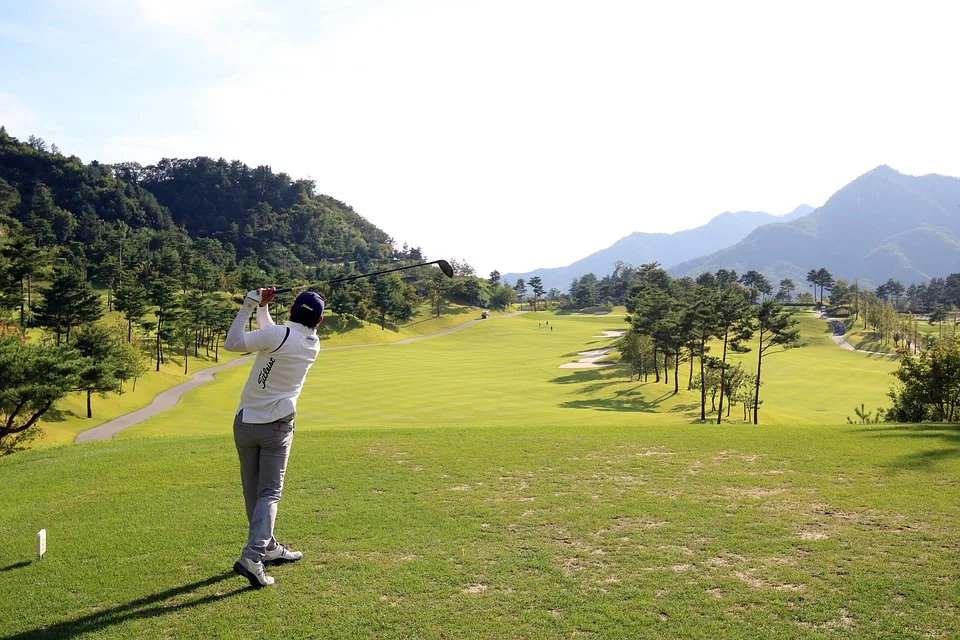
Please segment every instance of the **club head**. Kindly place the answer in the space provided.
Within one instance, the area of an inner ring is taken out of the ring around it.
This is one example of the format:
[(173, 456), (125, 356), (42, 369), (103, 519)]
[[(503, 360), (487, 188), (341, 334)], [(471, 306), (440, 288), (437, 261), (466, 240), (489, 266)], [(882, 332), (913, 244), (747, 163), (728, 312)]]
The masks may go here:
[(445, 260), (440, 260), (435, 261), (441, 270), (448, 278), (452, 278), (454, 274), (452, 266)]

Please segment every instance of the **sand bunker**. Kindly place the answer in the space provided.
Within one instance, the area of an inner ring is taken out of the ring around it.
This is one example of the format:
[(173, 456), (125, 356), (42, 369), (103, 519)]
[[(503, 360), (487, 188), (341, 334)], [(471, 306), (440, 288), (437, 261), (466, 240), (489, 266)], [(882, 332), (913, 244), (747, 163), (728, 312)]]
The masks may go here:
[(599, 349), (581, 352), (577, 353), (580, 357), (577, 361), (561, 364), (558, 368), (570, 368), (579, 369), (600, 368), (610, 366), (612, 363), (597, 363), (597, 360), (601, 359), (611, 351), (611, 348)]
[(618, 338), (623, 336), (626, 332), (626, 330), (604, 330), (601, 336), (600, 334), (592, 337), (596, 338)]

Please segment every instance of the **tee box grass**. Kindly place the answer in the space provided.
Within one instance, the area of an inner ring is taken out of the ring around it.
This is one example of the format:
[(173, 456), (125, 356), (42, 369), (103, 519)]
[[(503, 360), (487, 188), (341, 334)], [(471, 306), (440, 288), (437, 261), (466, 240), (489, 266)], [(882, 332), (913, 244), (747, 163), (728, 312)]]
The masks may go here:
[[(305, 431), (296, 435), (277, 526), (278, 539), (305, 553), (302, 562), (270, 569), (278, 584), (258, 592), (229, 571), (247, 537), (233, 438), (227, 435), (127, 439), (30, 451), (0, 460), (7, 498), (0, 503), (0, 636), (8, 638), (254, 637), (271, 638), (560, 638), (904, 638), (951, 637), (960, 626), (957, 605), (959, 539), (956, 506), (960, 440), (955, 427), (879, 425), (756, 427), (751, 425), (531, 426), (506, 424), (493, 427)], [(34, 533), (48, 529), (49, 550), (42, 561), (32, 560)]]

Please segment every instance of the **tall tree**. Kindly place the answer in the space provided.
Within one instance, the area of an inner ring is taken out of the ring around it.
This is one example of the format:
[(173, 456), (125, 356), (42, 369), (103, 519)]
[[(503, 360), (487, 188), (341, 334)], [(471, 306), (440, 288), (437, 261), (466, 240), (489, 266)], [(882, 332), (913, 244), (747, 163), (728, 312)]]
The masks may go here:
[(736, 271), (721, 268), (716, 273), (715, 280), (719, 290), (724, 290), (730, 287), (733, 283), (737, 282), (738, 279)]
[(498, 270), (494, 270), (490, 272), (487, 282), (491, 287), (495, 287), (500, 286), (501, 282), (501, 275)]
[(87, 418), (92, 418), (91, 395), (97, 392), (102, 398), (111, 392), (120, 392), (122, 379), (133, 375), (132, 362), (125, 357), (122, 346), (109, 330), (99, 325), (86, 325), (77, 331), (73, 347), (83, 356), (84, 360), (76, 390), (86, 392)]
[(12, 224), (9, 228), (8, 237), (6, 243), (0, 245), (0, 256), (6, 259), (9, 265), (9, 274), (11, 281), (19, 285), (19, 312), (21, 329), (25, 329), (30, 312), (30, 303), (31, 293), (30, 289), (32, 278), (38, 271), (44, 259), (44, 253), (36, 245), (33, 238), (23, 230), (19, 224)]
[(132, 272), (123, 275), (117, 288), (115, 302), (116, 309), (122, 313), (124, 318), (127, 322), (127, 342), (131, 343), (133, 323), (138, 323), (147, 312), (148, 308), (147, 291), (137, 280)]
[(47, 327), (55, 331), (57, 345), (60, 345), (62, 335), (65, 333), (65, 340), (69, 344), (71, 329), (76, 326), (92, 323), (101, 318), (103, 314), (103, 305), (100, 297), (94, 290), (80, 270), (70, 265), (65, 265), (57, 268), (51, 286), (43, 291), (43, 299), (37, 306), (36, 322), (41, 326)]
[(760, 402), (761, 370), (764, 356), (803, 346), (800, 340), (798, 322), (792, 318), (790, 312), (784, 309), (773, 300), (767, 300), (762, 303), (757, 311), (756, 329), (759, 335), (759, 343), (757, 351), (757, 370), (755, 378), (755, 386), (753, 420), (754, 424), (758, 424), (758, 418)]
[(513, 288), (517, 295), (518, 300), (522, 307), (523, 299), (527, 292), (526, 285), (526, 281), (522, 278), (518, 278)]
[(806, 276), (806, 282), (810, 284), (813, 288), (813, 292), (815, 303), (819, 303), (818, 295), (818, 288), (819, 278), (817, 269), (810, 269)]
[(587, 273), (578, 279), (574, 279), (570, 291), (571, 297), (575, 305), (580, 308), (586, 308), (595, 305), (597, 301), (597, 281), (596, 276), (592, 273)]
[(435, 270), (429, 282), (428, 297), (432, 306), (435, 310), (437, 318), (441, 315), (442, 308), (442, 304), (447, 292), (450, 288), (450, 283), (448, 278), (439, 270)]
[(829, 298), (830, 305), (834, 307), (846, 306), (851, 304), (851, 289), (846, 280), (839, 278), (834, 283)]
[(707, 354), (710, 348), (709, 343), (718, 333), (717, 307), (719, 300), (719, 295), (715, 290), (702, 285), (697, 285), (694, 289), (692, 295), (692, 312), (691, 333), (695, 347), (691, 355), (696, 355), (699, 360), (699, 386), (701, 393), (701, 420), (706, 421), (707, 365)]
[(764, 275), (754, 270), (749, 270), (740, 277), (739, 282), (750, 291), (750, 298), (752, 303), (757, 303), (758, 297), (762, 294), (769, 294), (772, 290), (771, 286)]
[(631, 381), (636, 374), (639, 382), (643, 376), (649, 369), (651, 363), (652, 349), (652, 342), (649, 336), (641, 335), (635, 331), (629, 330), (617, 341), (617, 348), (619, 352), (621, 362), (627, 363), (631, 370)]
[(542, 280), (539, 276), (532, 276), (529, 281), (533, 294), (533, 303), (534, 311), (537, 311), (537, 303), (540, 297), (542, 297), (545, 292)]
[(817, 283), (820, 288), (820, 303), (823, 304), (823, 294), (824, 290), (830, 291), (833, 288), (834, 280), (830, 272), (825, 268), (821, 268), (817, 270)]
[[(669, 333), (672, 322), (667, 318), (673, 307), (673, 300), (667, 291), (658, 287), (655, 282), (648, 282), (633, 287), (627, 301), (628, 314), (626, 318), (627, 322), (631, 324), (632, 330), (641, 335), (651, 336), (653, 344), (653, 360), (658, 362), (658, 354), (663, 353), (665, 347), (663, 341)], [(655, 367), (655, 382), (660, 382), (660, 372), (659, 367)]]
[[(717, 318), (718, 336), (722, 341), (722, 354), (719, 361), (720, 367), (720, 388), (725, 389), (726, 377), (728, 366), (727, 359), (729, 352), (744, 353), (750, 350), (743, 345), (753, 334), (752, 319), (752, 308), (744, 297), (742, 293), (733, 288), (728, 288), (721, 293), (717, 306)], [(720, 403), (717, 415), (717, 424), (721, 424), (722, 418), (724, 397), (721, 392)]]
[(403, 316), (403, 308), (406, 303), (401, 281), (396, 274), (390, 274), (383, 276), (378, 276), (373, 279), (374, 288), (372, 302), (378, 313), (381, 330), (384, 330), (387, 316), (396, 317), (398, 312)]
[(786, 278), (779, 281), (779, 289), (776, 295), (776, 301), (782, 303), (788, 303), (792, 302), (792, 296), (796, 289), (796, 285), (792, 279)]
[(177, 293), (179, 288), (177, 282), (171, 278), (165, 277), (153, 282), (149, 295), (149, 299), (157, 308), (154, 312), (157, 317), (156, 336), (156, 371), (160, 371), (160, 366), (163, 361), (163, 353), (162, 344), (166, 335), (166, 321), (172, 320), (172, 316), (175, 312), (179, 302)]

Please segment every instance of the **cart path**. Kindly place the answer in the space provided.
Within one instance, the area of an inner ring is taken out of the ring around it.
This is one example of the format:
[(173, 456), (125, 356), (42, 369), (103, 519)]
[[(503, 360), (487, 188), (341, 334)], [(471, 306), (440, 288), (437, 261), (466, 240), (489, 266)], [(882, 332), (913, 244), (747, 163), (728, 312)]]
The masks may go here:
[[(846, 328), (843, 320), (829, 317), (824, 312), (819, 312), (818, 317), (827, 321), (831, 326), (833, 333), (830, 338), (841, 348), (846, 350), (877, 355), (891, 356), (895, 357), (899, 355), (895, 353), (868, 350), (856, 348), (844, 339)], [(813, 313), (818, 314), (815, 310)]]
[[(136, 425), (152, 417), (175, 407), (183, 395), (197, 387), (213, 380), (216, 374), (222, 371), (249, 363), (255, 358), (252, 354), (238, 358), (228, 363), (198, 371), (188, 380), (159, 393), (148, 406), (123, 415), (92, 428), (80, 432), (74, 439), (74, 443), (111, 439), (117, 432)], [(326, 351), (405, 344), (446, 335), (466, 328), (484, 320), (475, 319), (445, 330), (426, 335), (414, 337), (395, 342), (362, 344), (331, 347), (321, 350)], [(525, 310), (496, 316), (489, 319), (505, 318), (527, 313)]]

